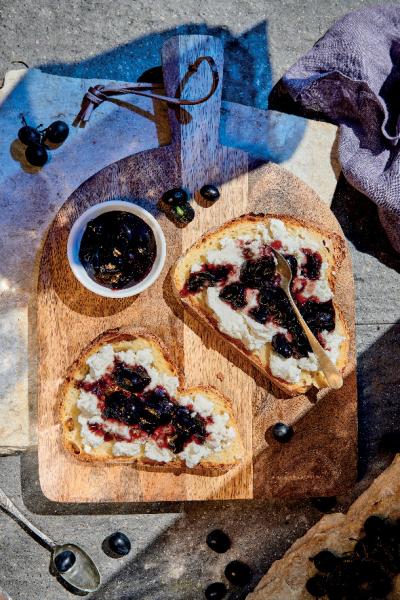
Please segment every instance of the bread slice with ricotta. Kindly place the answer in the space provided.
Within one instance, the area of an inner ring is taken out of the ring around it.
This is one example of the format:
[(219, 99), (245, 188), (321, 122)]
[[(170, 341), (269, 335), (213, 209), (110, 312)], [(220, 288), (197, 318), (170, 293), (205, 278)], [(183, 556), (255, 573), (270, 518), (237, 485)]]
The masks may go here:
[[(393, 462), (350, 507), (347, 514), (335, 513), (325, 515), (303, 536), (294, 542), (282, 558), (274, 562), (268, 572), (261, 580), (254, 591), (248, 596), (248, 600), (311, 600), (312, 596), (306, 589), (306, 581), (317, 574), (317, 570), (313, 563), (310, 559), (323, 550), (328, 550), (340, 556), (353, 551), (357, 541), (364, 536), (363, 525), (367, 518), (373, 515), (378, 515), (395, 521), (400, 518), (400, 458), (398, 454)], [(391, 600), (398, 600), (400, 596), (400, 576), (396, 575), (392, 581), (393, 589), (387, 594), (379, 594), (370, 596), (366, 593), (357, 597), (384, 598)], [(346, 598), (357, 598), (355, 592)], [(325, 595), (321, 595), (321, 600), (329, 597)]]
[[(176, 263), (172, 275), (175, 292), (186, 307), (200, 320), (213, 328), (283, 390), (291, 396), (303, 393), (313, 386), (320, 388), (328, 386), (326, 380), (311, 349), (298, 330), (298, 323), (286, 306), (279, 285), (279, 275), (276, 274), (271, 246), (283, 253), (291, 261), (293, 276), (292, 293), (300, 309), (338, 369), (343, 372), (347, 362), (349, 349), (348, 328), (334, 297), (336, 272), (345, 254), (344, 240), (336, 234), (324, 231), (315, 225), (282, 215), (247, 214), (228, 222), (202, 236)], [(290, 328), (286, 323), (290, 316)]]
[(236, 466), (244, 458), (243, 446), (230, 403), (218, 390), (208, 386), (184, 389), (182, 374), (175, 366), (162, 342), (151, 333), (142, 328), (128, 333), (117, 330), (109, 331), (101, 335), (90, 344), (70, 368), (61, 387), (60, 414), (63, 443), (66, 450), (81, 460), (102, 463), (132, 463), (141, 468), (214, 475)]

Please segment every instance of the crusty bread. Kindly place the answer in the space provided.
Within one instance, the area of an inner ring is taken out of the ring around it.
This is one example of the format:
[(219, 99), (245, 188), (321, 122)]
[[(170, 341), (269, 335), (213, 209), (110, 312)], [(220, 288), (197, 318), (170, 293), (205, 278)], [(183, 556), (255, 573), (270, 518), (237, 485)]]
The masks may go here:
[[(108, 464), (132, 463), (141, 468), (155, 471), (214, 475), (224, 472), (239, 463), (244, 456), (242, 441), (232, 413), (232, 409), (229, 400), (218, 391), (210, 386), (201, 386), (183, 389), (184, 380), (182, 374), (174, 365), (163, 343), (156, 336), (144, 329), (136, 329), (128, 333), (118, 330), (111, 330), (102, 334), (91, 343), (71, 366), (60, 389), (60, 419), (62, 427), (62, 439), (64, 448), (80, 460)], [(106, 344), (111, 344), (115, 351), (139, 350), (145, 348), (151, 348), (154, 358), (154, 367), (159, 371), (179, 378), (179, 386), (178, 395), (192, 396), (199, 393), (205, 396), (212, 402), (219, 412), (227, 412), (230, 418), (228, 425), (235, 430), (236, 436), (231, 445), (223, 451), (213, 453), (204, 459), (196, 466), (192, 468), (187, 468), (184, 462), (178, 458), (168, 463), (162, 463), (148, 459), (147, 457), (113, 456), (112, 451), (112, 442), (104, 442), (89, 453), (85, 451), (78, 420), (80, 412), (77, 403), (79, 392), (76, 383), (81, 380), (87, 375), (89, 368), (86, 362), (88, 358)]]
[[(203, 294), (188, 295), (184, 296), (180, 293), (184, 286), (193, 265), (205, 262), (205, 253), (211, 249), (217, 249), (221, 240), (228, 237), (235, 239), (244, 235), (251, 235), (256, 233), (258, 223), (266, 224), (272, 219), (282, 220), (289, 232), (299, 228), (307, 230), (307, 238), (317, 242), (322, 259), (328, 264), (327, 274), (330, 287), (334, 292), (336, 272), (345, 256), (345, 242), (340, 236), (334, 233), (323, 231), (320, 227), (285, 215), (271, 214), (267, 215), (251, 213), (232, 220), (219, 227), (208, 232), (204, 235), (182, 256), (178, 260), (174, 267), (172, 275), (174, 291), (186, 307), (200, 320), (214, 330), (250, 360), (262, 373), (266, 375), (280, 388), (288, 394), (292, 396), (304, 393), (314, 385), (319, 388), (327, 386), (323, 373), (319, 371), (313, 374), (307, 374), (305, 382), (291, 383), (273, 376), (269, 367), (269, 356), (272, 344), (268, 343), (259, 351), (250, 351), (240, 340), (232, 338), (218, 329), (218, 324), (213, 312), (204, 300)], [(338, 306), (333, 302), (336, 315), (336, 332), (346, 338), (341, 345), (340, 353), (337, 363), (338, 370), (343, 371), (347, 363), (349, 350), (349, 331), (344, 318)]]
[[(286, 553), (281, 560), (274, 562), (268, 572), (259, 583), (254, 592), (248, 596), (248, 600), (310, 600), (312, 596), (305, 590), (305, 584), (308, 578), (316, 574), (316, 569), (309, 559), (325, 548), (340, 554), (350, 551), (354, 548), (355, 541), (364, 535), (362, 531), (364, 521), (373, 513), (395, 519), (400, 518), (400, 458), (398, 454), (393, 462), (352, 505), (346, 514), (336, 513), (326, 515), (303, 536), (296, 541)], [(391, 600), (398, 600), (400, 596), (400, 576), (394, 579), (392, 592), (386, 597)]]

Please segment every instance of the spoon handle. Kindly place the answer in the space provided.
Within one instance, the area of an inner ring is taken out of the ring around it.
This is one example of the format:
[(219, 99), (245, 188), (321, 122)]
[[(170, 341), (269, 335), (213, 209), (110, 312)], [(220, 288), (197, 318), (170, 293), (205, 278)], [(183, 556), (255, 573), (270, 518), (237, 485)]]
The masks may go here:
[(343, 383), (343, 379), (337, 368), (332, 362), (308, 326), (301, 314), (291, 295), (290, 290), (287, 290), (287, 296), (294, 311), (306, 335), (312, 349), (318, 360), (319, 367), (323, 372), (330, 387), (334, 389), (338, 389), (342, 387)]
[(48, 547), (52, 549), (56, 546), (55, 542), (47, 536), (32, 524), (20, 511), (8, 497), (0, 487), (0, 506), (3, 510), (16, 519), (19, 524), (20, 524), (29, 531), (36, 537), (40, 540)]

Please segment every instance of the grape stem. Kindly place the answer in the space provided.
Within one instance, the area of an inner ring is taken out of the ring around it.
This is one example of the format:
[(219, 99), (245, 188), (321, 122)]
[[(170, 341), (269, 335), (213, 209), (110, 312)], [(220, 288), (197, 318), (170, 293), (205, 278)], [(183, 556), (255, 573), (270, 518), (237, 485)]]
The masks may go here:
[[(20, 117), (22, 122), (24, 126), (28, 126), (28, 124), (24, 115), (21, 112)], [(46, 132), (47, 130), (47, 128), (46, 128), (41, 131), (39, 131), (39, 128), (43, 127), (43, 124), (39, 124), (38, 126), (33, 129), (35, 129), (40, 133), (42, 134)]]

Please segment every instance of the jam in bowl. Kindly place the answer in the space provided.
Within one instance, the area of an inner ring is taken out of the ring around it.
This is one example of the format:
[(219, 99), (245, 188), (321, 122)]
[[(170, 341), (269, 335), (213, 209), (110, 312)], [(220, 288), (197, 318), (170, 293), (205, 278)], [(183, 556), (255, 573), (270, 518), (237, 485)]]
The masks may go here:
[(78, 218), (71, 229), (67, 247), (68, 258), (72, 271), (79, 281), (88, 289), (99, 295), (114, 298), (128, 297), (139, 293), (151, 285), (157, 279), (164, 265), (166, 253), (165, 238), (160, 226), (151, 214), (144, 209), (132, 203), (124, 201), (109, 201), (92, 206)]

